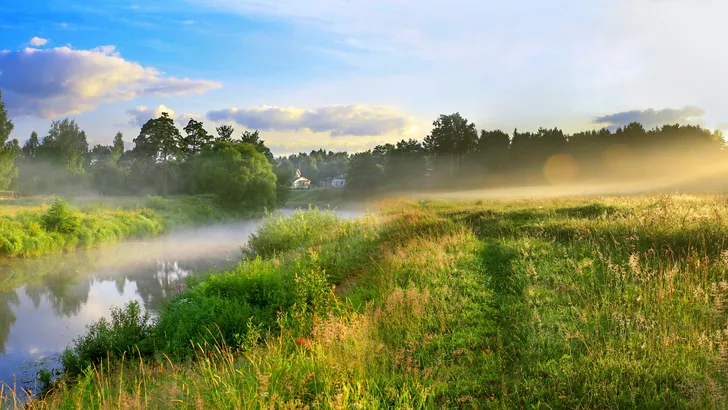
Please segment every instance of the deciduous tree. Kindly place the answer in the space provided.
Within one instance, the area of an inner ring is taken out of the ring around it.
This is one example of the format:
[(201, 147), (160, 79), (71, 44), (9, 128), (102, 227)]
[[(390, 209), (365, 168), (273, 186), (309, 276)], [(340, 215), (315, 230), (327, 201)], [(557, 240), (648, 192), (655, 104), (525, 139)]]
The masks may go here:
[(220, 204), (229, 208), (245, 210), (256, 210), (266, 207), (273, 207), (276, 203), (276, 177), (272, 171), (272, 166), (267, 159), (252, 146), (248, 144), (220, 141), (214, 143), (210, 150), (206, 150), (193, 159), (193, 172), (197, 192), (214, 194)]
[(0, 90), (0, 190), (7, 189), (18, 174), (18, 170), (15, 166), (15, 161), (16, 153), (15, 146), (17, 142), (13, 143), (9, 138), (14, 128), (13, 122), (9, 119), (4, 102), (2, 100), (2, 94)]

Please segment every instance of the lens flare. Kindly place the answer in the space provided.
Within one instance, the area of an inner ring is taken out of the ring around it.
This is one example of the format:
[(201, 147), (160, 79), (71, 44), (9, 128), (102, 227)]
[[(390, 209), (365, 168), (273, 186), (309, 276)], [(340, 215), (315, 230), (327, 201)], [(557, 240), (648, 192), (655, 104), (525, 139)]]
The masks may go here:
[(579, 174), (579, 166), (571, 154), (554, 154), (546, 162), (543, 170), (544, 176), (551, 185), (569, 183), (575, 181)]

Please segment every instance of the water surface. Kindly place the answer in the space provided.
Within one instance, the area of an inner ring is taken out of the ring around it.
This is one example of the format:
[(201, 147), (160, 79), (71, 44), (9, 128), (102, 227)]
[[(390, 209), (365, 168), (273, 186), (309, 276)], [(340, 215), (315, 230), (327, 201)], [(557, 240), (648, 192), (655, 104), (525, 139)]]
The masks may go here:
[[(147, 240), (134, 240), (88, 250), (24, 260), (20, 259), (0, 261), (0, 383), (19, 386), (32, 387), (41, 368), (60, 368), (57, 357), (75, 338), (84, 333), (86, 326), (109, 314), (111, 308), (135, 299), (153, 313), (159, 309), (166, 298), (176, 292), (184, 277), (198, 272), (231, 267), (238, 263), (241, 257), (240, 248), (259, 225), (261, 218), (247, 221), (186, 229)], [(350, 218), (362, 215), (357, 211), (336, 211), (341, 217)], [(283, 215), (291, 214), (294, 210), (280, 210)]]

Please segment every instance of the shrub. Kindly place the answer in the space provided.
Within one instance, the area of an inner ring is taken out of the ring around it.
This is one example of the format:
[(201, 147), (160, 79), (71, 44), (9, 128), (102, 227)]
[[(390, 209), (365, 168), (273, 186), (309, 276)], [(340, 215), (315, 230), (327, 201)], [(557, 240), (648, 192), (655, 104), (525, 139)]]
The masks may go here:
[(72, 235), (78, 232), (81, 227), (80, 217), (70, 208), (66, 202), (58, 198), (57, 198), (41, 218), (41, 223), (44, 229), (49, 232), (57, 232), (66, 235)]
[(153, 352), (152, 337), (153, 326), (148, 312), (143, 311), (138, 301), (130, 301), (122, 308), (117, 307), (112, 309), (110, 323), (106, 318), (102, 318), (97, 322), (89, 326), (87, 334), (74, 340), (72, 348), (67, 348), (60, 357), (66, 373), (70, 375), (78, 375), (85, 367), (98, 363), (106, 358), (117, 359), (126, 353), (138, 352), (142, 354)]
[(173, 357), (180, 358), (188, 356), (192, 352), (193, 346), (206, 344), (217, 345), (223, 342), (234, 343), (234, 334), (241, 332), (246, 322), (256, 315), (256, 309), (244, 301), (216, 296), (203, 296), (197, 295), (179, 298), (166, 309), (160, 317), (156, 331), (156, 336), (160, 343), (160, 349)]
[(269, 213), (258, 232), (250, 236), (246, 252), (249, 256), (256, 255), (267, 257), (306, 245), (313, 246), (336, 234), (338, 226), (343, 222), (330, 210), (311, 209), (307, 211), (297, 210), (292, 216), (284, 217)]
[(235, 269), (229, 272), (214, 274), (201, 281), (192, 280), (187, 282), (188, 290), (170, 302), (163, 310), (157, 323), (156, 333), (158, 340), (163, 341), (161, 348), (172, 356), (181, 357), (189, 355), (192, 351), (192, 343), (197, 344), (224, 342), (239, 346), (239, 340), (246, 337), (245, 323), (250, 321), (261, 328), (270, 328), (275, 327), (277, 312), (286, 310), (293, 304), (293, 281), (271, 263), (256, 259), (241, 264)]
[(295, 277), (294, 304), (292, 308), (293, 318), (293, 322), (288, 324), (289, 328), (299, 335), (306, 335), (310, 333), (315, 319), (327, 317), (336, 303), (336, 298), (333, 292), (333, 288), (327, 279), (326, 273), (322, 270), (314, 268), (303, 272)]

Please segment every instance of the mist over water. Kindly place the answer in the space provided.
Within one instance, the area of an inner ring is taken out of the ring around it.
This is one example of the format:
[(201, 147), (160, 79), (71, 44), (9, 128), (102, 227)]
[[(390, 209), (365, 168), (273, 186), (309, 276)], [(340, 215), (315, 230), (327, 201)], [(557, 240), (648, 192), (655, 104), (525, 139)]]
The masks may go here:
[[(263, 218), (252, 220), (190, 228), (154, 238), (128, 241), (89, 250), (24, 260), (20, 259), (0, 261), (0, 381), (10, 385), (33, 387), (37, 373), (41, 368), (59, 368), (58, 355), (77, 337), (85, 332), (86, 326), (109, 314), (111, 307), (120, 306), (131, 300), (137, 300), (154, 315), (162, 305), (164, 300), (175, 293), (185, 277), (198, 272), (232, 267), (241, 260), (240, 249), (259, 225)], [(362, 211), (335, 211), (341, 218), (354, 218), (360, 216)], [(293, 209), (280, 210), (280, 215), (291, 215)]]

